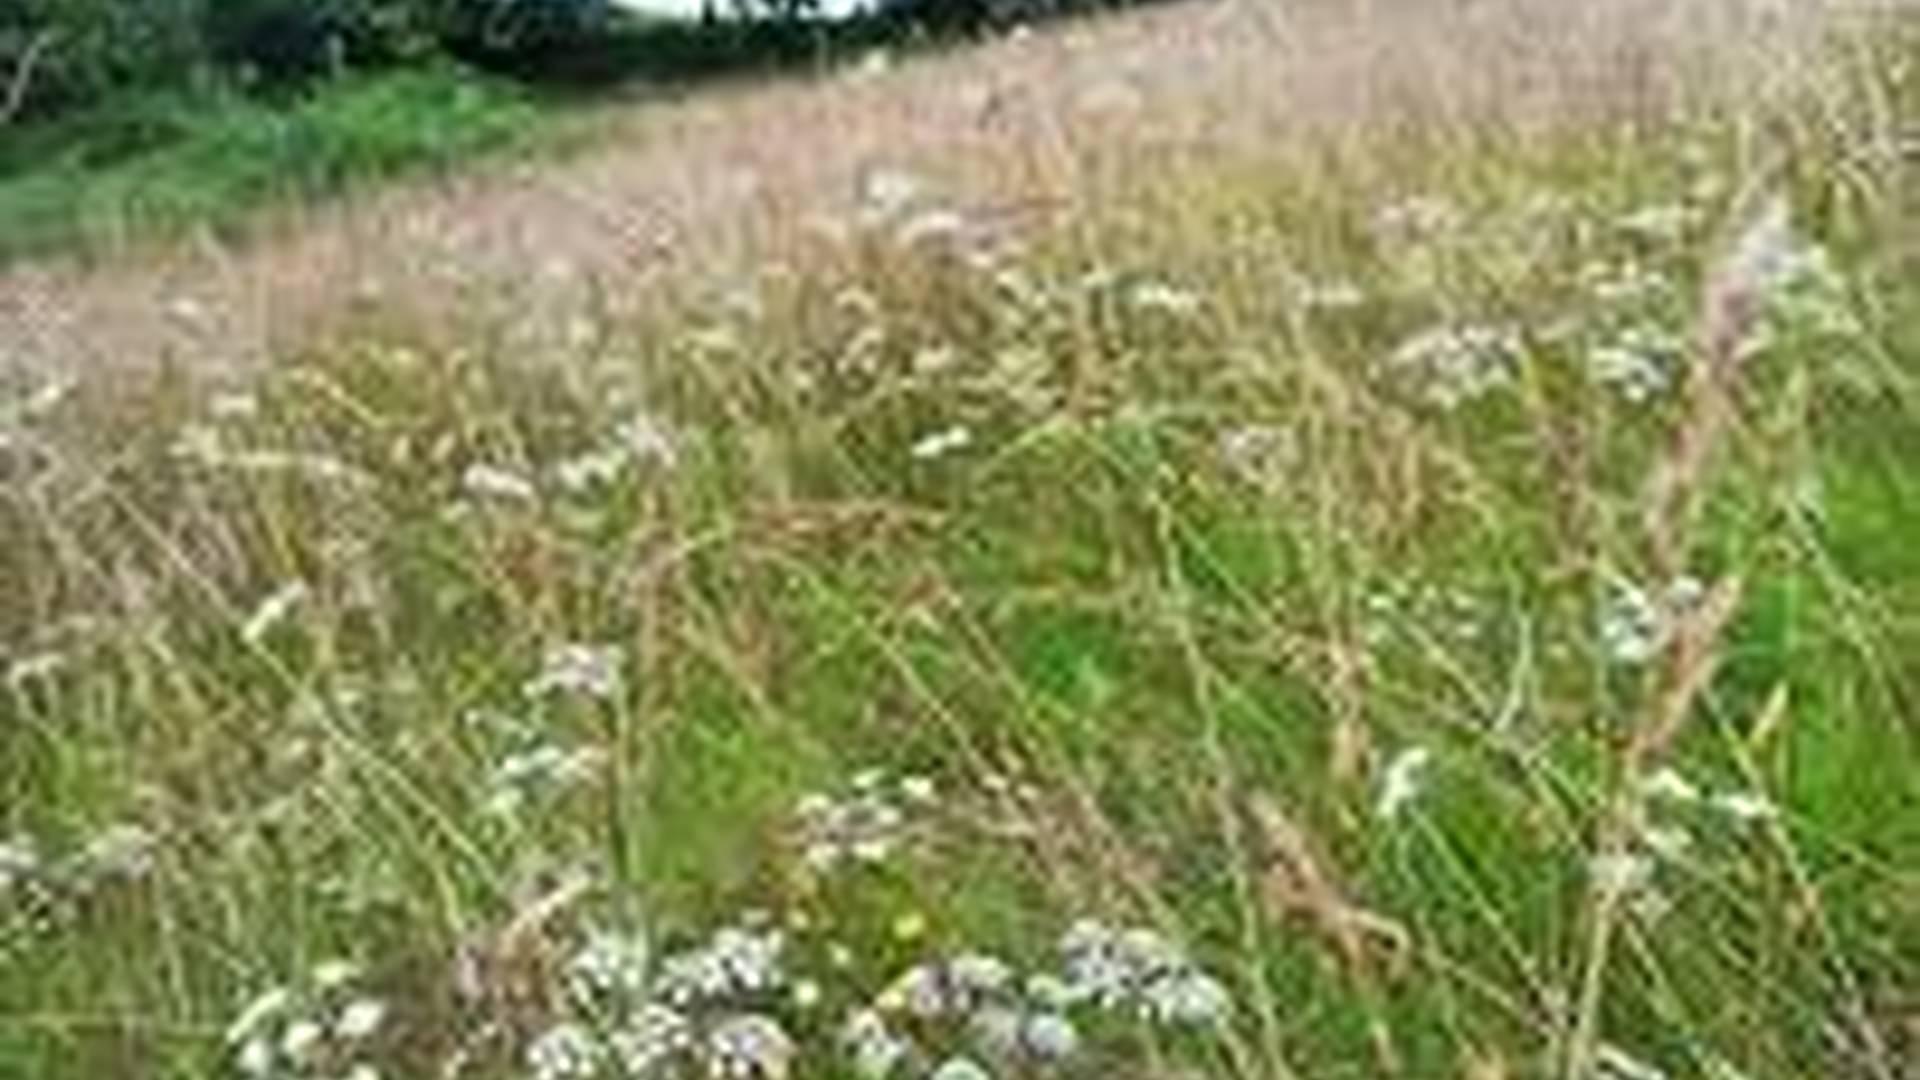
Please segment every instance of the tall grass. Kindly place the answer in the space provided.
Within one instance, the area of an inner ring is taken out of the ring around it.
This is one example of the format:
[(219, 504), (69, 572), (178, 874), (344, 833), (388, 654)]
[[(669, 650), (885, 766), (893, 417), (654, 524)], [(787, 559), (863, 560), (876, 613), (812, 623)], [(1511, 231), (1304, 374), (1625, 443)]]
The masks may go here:
[[(981, 216), (923, 177), (879, 178), (845, 220), (793, 231), (791, 251), (715, 296), (690, 287), (637, 316), (586, 323), (552, 361), (472, 323), (461, 334), (378, 313), (259, 372), (28, 373), (6, 395), (0, 474), (0, 860), (0, 1076), (268, 1076), (565, 1076), (574, 1057), (652, 1047), (690, 1074), (849, 1077), (899, 1039), (898, 1075), (1028, 1076), (1905, 1078), (1915, 1057), (1920, 771), (1912, 713), (1920, 592), (1905, 540), (1920, 519), (1916, 424), (1912, 28), (1878, 21), (1802, 51), (1772, 95), (1667, 94), (1541, 126), (1460, 116), (1162, 155), (1046, 224)], [(1001, 985), (993, 960), (1050, 984)]]

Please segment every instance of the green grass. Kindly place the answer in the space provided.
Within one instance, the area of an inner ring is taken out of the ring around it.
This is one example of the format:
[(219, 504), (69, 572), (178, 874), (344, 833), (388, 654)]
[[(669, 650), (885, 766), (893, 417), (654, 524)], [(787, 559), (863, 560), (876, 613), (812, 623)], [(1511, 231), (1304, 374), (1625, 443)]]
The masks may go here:
[(563, 121), (512, 85), (448, 67), (354, 77), (326, 84), (295, 100), (275, 104), (217, 91), (155, 91), (11, 134), (0, 152), (0, 261), (75, 251), (97, 257), (201, 229), (228, 234), (258, 219), (262, 209), (306, 203), (401, 175), (447, 169), (480, 156), (550, 138)]
[[(1749, 358), (1685, 544), (1688, 573), (1744, 585), (1670, 755), (1643, 763), (1626, 753), (1686, 663), (1617, 663), (1598, 630), (1622, 581), (1658, 589), (1659, 554), (1642, 525), (1647, 482), (1693, 414), (1679, 385), (1638, 402), (1588, 379), (1585, 340), (1608, 327), (1586, 268), (1633, 258), (1673, 289), (1632, 316), (1690, 339), (1697, 297), (1749, 215), (1735, 193), (1759, 175), (1744, 119), (1709, 111), (1662, 128), (1380, 147), (1155, 175), (1128, 206), (1036, 242), (1009, 278), (877, 237), (761, 286), (759, 316), (703, 309), (608, 331), (604, 348), (560, 370), (368, 332), (222, 389), (188, 373), (82, 385), (58, 404), (6, 412), (0, 474), (0, 835), (32, 836), (46, 864), (0, 897), (0, 1077), (208, 1077), (231, 1071), (223, 1030), (251, 997), (332, 957), (352, 957), (392, 1012), (364, 1052), (388, 1076), (430, 1076), (464, 1052), (473, 1076), (516, 1076), (529, 1039), (564, 1011), (558, 970), (589, 926), (642, 928), (668, 949), (754, 909), (791, 922), (799, 955), (851, 947), (814, 1010), (765, 1003), (803, 1043), (799, 1077), (850, 1076), (833, 1047), (838, 1016), (926, 954), (984, 948), (1037, 968), (1074, 917), (1153, 926), (1182, 943), (1234, 994), (1232, 1019), (1213, 1031), (1162, 1031), (1086, 1011), (1086, 1055), (1045, 1075), (1311, 1077), (1569, 1077), (1582, 1031), (1675, 1077), (1899, 1077), (1910, 1054), (1920, 943), (1920, 763), (1917, 572), (1920, 280), (1897, 271), (1911, 165), (1856, 155), (1849, 113), (1766, 116), (1802, 238), (1834, 253), (1849, 327), (1787, 311), (1773, 344)], [(881, 866), (819, 876), (794, 850), (793, 804), (869, 768), (933, 777), (944, 795)], [(1512, 381), (1450, 409), (1381, 359), (1439, 320), (1526, 327)], [(1621, 810), (1691, 840), (1617, 911), (1597, 899), (1589, 871)], [(489, 812), (499, 763), (537, 743), (602, 752), (594, 778), (531, 792), (512, 814)], [(562, 642), (607, 644), (621, 660), (615, 693), (529, 698), (523, 687)], [(610, 483), (568, 492), (553, 467), (606, 446), (638, 414), (671, 431), (672, 454), (638, 453)], [(1779, 812), (1764, 820), (1632, 794), (1656, 764), (1715, 794), (1753, 793)], [(1462, 223), (1425, 242), (1378, 235), (1379, 210), (1419, 192), (1458, 206)], [(118, 876), (75, 854), (117, 821), (147, 830), (151, 866)], [(1394, 759), (1414, 746), (1432, 754), (1423, 785), (1391, 820), (1376, 809)], [(531, 932), (501, 937), (572, 866), (596, 885)], [(1652, 240), (1617, 224), (1633, 211), (1676, 203), (1700, 214), (1682, 236)], [(1266, 799), (1308, 836), (1320, 891), (1253, 811)], [(472, 493), (462, 477), (480, 463), (535, 482), (534, 498)], [(1287, 281), (1358, 282), (1358, 307), (1308, 308)], [(291, 580), (308, 591), (275, 625), (244, 633), (263, 600)], [(1192, 293), (1198, 306), (1144, 302), (1148, 282)], [(915, 448), (959, 425), (970, 441), (938, 456)], [(1342, 944), (1357, 911), (1390, 930)]]

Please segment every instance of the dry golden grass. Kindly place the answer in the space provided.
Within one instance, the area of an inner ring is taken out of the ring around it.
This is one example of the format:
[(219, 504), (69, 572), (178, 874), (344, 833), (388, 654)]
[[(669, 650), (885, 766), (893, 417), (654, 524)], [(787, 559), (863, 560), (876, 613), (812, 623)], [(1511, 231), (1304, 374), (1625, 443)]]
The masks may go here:
[(1116, 201), (1138, 184), (1176, 183), (1183, 162), (1209, 170), (1312, 152), (1330, 143), (1391, 141), (1400, 131), (1429, 143), (1593, 124), (1659, 124), (1689, 107), (1789, 92), (1835, 13), (1859, 6), (1826, 0), (1597, 0), (1203, 0), (1125, 17), (1069, 26), (873, 73), (727, 87), (670, 104), (645, 104), (610, 122), (602, 145), (567, 162), (526, 164), (319, 209), (285, 212), (261, 241), (231, 248), (212, 239), (136, 251), (94, 269), (54, 263), (0, 271), (0, 368), (147, 367), (170, 360), (210, 371), (259, 361), (369, 307), (466, 334), (478, 319), (505, 328), (533, 352), (563, 346), (580, 319), (640, 310), (662, 294), (792, 257), (822, 219), (849, 214), (866, 179), (883, 172), (928, 177), (961, 206), (1022, 222), (1062, 219)]

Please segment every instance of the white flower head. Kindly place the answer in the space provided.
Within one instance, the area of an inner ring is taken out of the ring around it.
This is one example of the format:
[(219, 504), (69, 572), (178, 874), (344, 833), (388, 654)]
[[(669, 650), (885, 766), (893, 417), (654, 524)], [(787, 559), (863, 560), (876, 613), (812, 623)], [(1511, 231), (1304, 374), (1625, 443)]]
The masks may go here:
[(345, 1041), (359, 1041), (370, 1037), (379, 1029), (387, 1014), (387, 1006), (379, 1000), (370, 998), (360, 998), (348, 1003), (342, 1010), (334, 1028), (336, 1035)]
[(620, 653), (613, 647), (570, 643), (554, 647), (545, 654), (541, 672), (522, 688), (528, 697), (540, 698), (558, 695), (576, 695), (605, 701), (614, 698), (621, 691)]
[(1710, 801), (1712, 807), (1729, 817), (1742, 822), (1760, 822), (1776, 818), (1779, 812), (1775, 804), (1762, 795), (1752, 792), (1728, 792), (1715, 795)]
[(1393, 821), (1420, 793), (1432, 760), (1432, 753), (1424, 747), (1411, 747), (1402, 751), (1391, 760), (1384, 771), (1375, 807), (1376, 817), (1383, 821)]
[(485, 464), (473, 464), (464, 471), (461, 481), (462, 489), (471, 497), (491, 501), (531, 503), (537, 500), (538, 492), (532, 481), (517, 473), (504, 468)]
[(913, 459), (920, 461), (934, 461), (969, 447), (974, 442), (971, 430), (964, 426), (954, 426), (925, 435), (914, 443), (910, 452)]

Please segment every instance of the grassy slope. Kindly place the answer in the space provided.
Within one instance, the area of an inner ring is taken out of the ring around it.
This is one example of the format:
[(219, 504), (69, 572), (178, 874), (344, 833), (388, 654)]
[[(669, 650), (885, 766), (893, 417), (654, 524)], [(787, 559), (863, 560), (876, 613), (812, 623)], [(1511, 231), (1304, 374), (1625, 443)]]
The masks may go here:
[(292, 104), (269, 105), (227, 95), (163, 93), (102, 107), (90, 114), (10, 135), (0, 160), (0, 262), (77, 250), (99, 256), (200, 230), (232, 232), (272, 205), (309, 201), (405, 173), (442, 169), (492, 150), (527, 143), (538, 126), (560, 123), (510, 87), (449, 69), (370, 76), (331, 86)]
[[(356, 957), (395, 1011), (371, 1051), (388, 1075), (429, 1075), (468, 1041), (479, 1075), (512, 1075), (517, 1032), (546, 1018), (541, 991), (579, 926), (645, 919), (667, 941), (754, 907), (807, 915), (810, 932), (857, 946), (822, 1011), (789, 1017), (809, 1049), (804, 1076), (829, 1076), (830, 1017), (924, 949), (986, 947), (1034, 963), (1076, 914), (1154, 923), (1192, 945), (1237, 998), (1228, 1034), (1143, 1041), (1122, 1024), (1067, 1075), (1167, 1075), (1175, 1061), (1224, 1076), (1563, 1076), (1596, 957), (1589, 861), (1608, 836), (1630, 740), (1670, 689), (1666, 663), (1612, 664), (1596, 631), (1622, 581), (1657, 587), (1660, 555), (1641, 528), (1645, 484), (1690, 416), (1678, 386), (1639, 404), (1588, 381), (1584, 356), (1611, 323), (1586, 268), (1635, 262), (1667, 280), (1629, 319), (1691, 336), (1705, 277), (1755, 182), (1789, 191), (1800, 228), (1835, 253), (1859, 326), (1832, 333), (1801, 317), (1748, 365), (1686, 549), (1690, 573), (1743, 588), (1670, 763), (1709, 791), (1763, 793), (1781, 816), (1752, 822), (1700, 805), (1633, 806), (1692, 841), (1619, 916), (1591, 1005), (1603, 1041), (1676, 1076), (1899, 1077), (1920, 967), (1920, 749), (1911, 719), (1920, 615), (1915, 375), (1920, 319), (1907, 198), (1916, 180), (1883, 141), (1916, 104), (1887, 74), (1903, 47), (1890, 39), (1790, 111), (1707, 102), (1679, 115), (1520, 139), (1500, 128), (1165, 166), (1115, 204), (986, 267), (873, 230), (759, 285), (757, 306), (681, 311), (672, 323), (608, 327), (564, 369), (529, 368), (508, 352), (415, 346), (390, 331), (312, 351), (217, 407), (192, 376), (100, 387), (8, 419), (0, 524), (0, 646), (15, 675), (0, 699), (0, 826), (61, 860), (115, 821), (138, 821), (157, 841), (145, 874), (102, 879), (77, 860), (0, 900), (0, 1076), (209, 1076), (224, 1026), (251, 994), (333, 955)], [(798, 866), (785, 831), (793, 800), (871, 766), (933, 775), (946, 795), (928, 830), (886, 867), (820, 883)], [(1524, 326), (1524, 359), (1508, 386), (1449, 410), (1380, 360), (1435, 322)], [(514, 815), (486, 813), (494, 768), (539, 741), (611, 754), (596, 781), (539, 791)], [(676, 451), (573, 494), (552, 473), (642, 410), (673, 430)], [(615, 645), (625, 686), (607, 702), (525, 697), (544, 650), (567, 640)], [(553, 871), (587, 864), (606, 886), (551, 920), (551, 940), (488, 951)], [(1264, 797), (1306, 832), (1338, 896), (1299, 889), (1282, 841), (1251, 809)], [(1391, 760), (1412, 746), (1434, 755), (1419, 796), (1390, 822), (1375, 807)], [(1430, 236), (1381, 229), (1380, 209), (1423, 193), (1456, 209)], [(462, 493), (475, 462), (536, 479), (532, 500)], [(1651, 237), (1619, 224), (1636, 210), (1679, 205), (1700, 214), (1676, 236)], [(261, 599), (292, 579), (310, 589), (283, 622), (242, 635)], [(1314, 306), (1300, 280), (1356, 283), (1359, 306)], [(456, 956), (480, 956), (481, 1001), (455, 996)], [(1348, 902), (1401, 929), (1351, 943)], [(938, 456), (914, 448), (957, 425), (971, 442)]]

